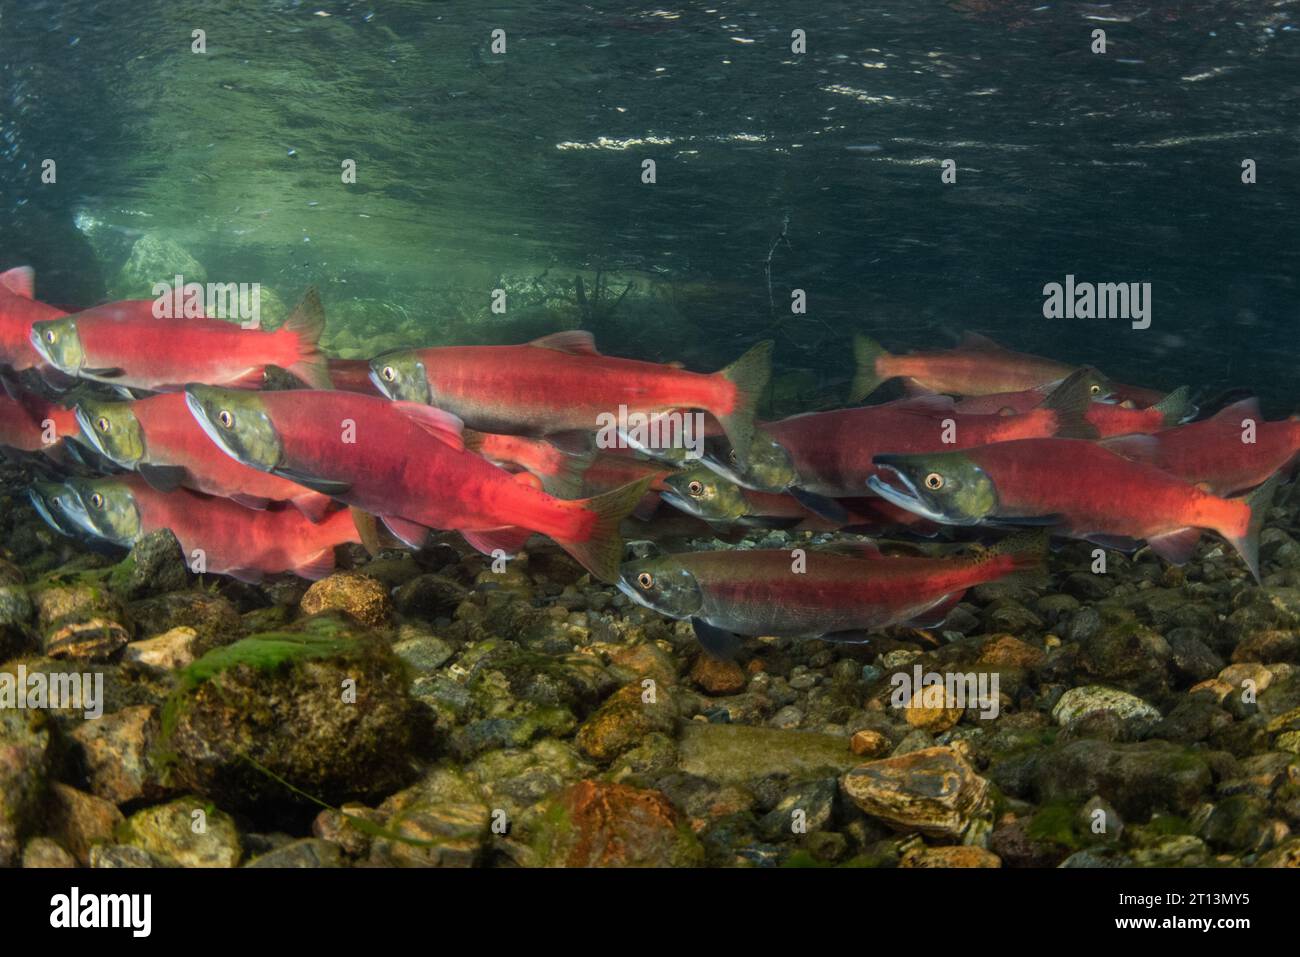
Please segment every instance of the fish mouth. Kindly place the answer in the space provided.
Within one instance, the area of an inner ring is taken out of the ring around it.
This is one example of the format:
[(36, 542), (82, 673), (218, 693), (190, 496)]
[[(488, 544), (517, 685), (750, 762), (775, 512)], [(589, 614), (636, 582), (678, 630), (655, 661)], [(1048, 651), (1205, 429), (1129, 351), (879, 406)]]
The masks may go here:
[(202, 401), (192, 390), (194, 386), (186, 386), (184, 392), (186, 399), (186, 404), (193, 417), (210, 439), (224, 452), (231, 457), (239, 460), (239, 456), (222, 433), (210, 419), (204, 408)]
[(626, 596), (634, 602), (644, 607), (653, 611), (658, 611), (654, 606), (644, 599), (639, 590), (627, 582), (620, 573), (619, 580), (615, 583), (617, 588)]
[(662, 500), (666, 502), (671, 506), (685, 513), (696, 516), (701, 516), (699, 510), (695, 508), (683, 497), (672, 491), (665, 489), (659, 493)]
[(61, 371), (67, 372), (62, 365), (54, 360), (41, 333), (41, 323), (34, 323), (29, 333), (29, 342), (38, 354), (45, 362)]
[(393, 396), (388, 391), (387, 384), (383, 381), (382, 377), (375, 368), (371, 366), (368, 373), (368, 378), (378, 391), (386, 398), (392, 400)]
[(873, 458), (873, 464), (880, 470), (875, 474), (868, 477), (866, 484), (871, 491), (892, 504), (932, 521), (943, 524), (956, 524), (952, 518), (934, 509), (921, 497), (915, 484), (901, 470), (885, 461), (893, 457), (885, 455)]
[(77, 529), (96, 538), (101, 538), (105, 537), (93, 524), (79, 492), (70, 485), (64, 485), (65, 494), (61, 496), (61, 502), (64, 513)]
[(71, 527), (54, 512), (45, 496), (39, 489), (33, 487), (28, 489), (28, 497), (31, 504), (45, 523), (59, 533), (68, 537), (73, 537), (76, 533), (75, 526)]
[(82, 405), (78, 404), (74, 408), (74, 416), (81, 430), (81, 434), (94, 450), (116, 464), (123, 465), (107, 448), (92, 421), (91, 417)]

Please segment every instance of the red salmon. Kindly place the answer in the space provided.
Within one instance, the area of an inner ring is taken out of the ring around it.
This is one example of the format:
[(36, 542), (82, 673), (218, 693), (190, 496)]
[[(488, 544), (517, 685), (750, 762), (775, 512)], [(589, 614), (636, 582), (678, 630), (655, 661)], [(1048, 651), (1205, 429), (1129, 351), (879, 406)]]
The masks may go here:
[(56, 319), (37, 322), (32, 325), (31, 342), (44, 359), (64, 373), (125, 387), (154, 391), (176, 391), (193, 381), (251, 389), (261, 386), (267, 365), (278, 366), (318, 389), (330, 387), (325, 356), (317, 350), (317, 342), (324, 325), (324, 313), (315, 290), (310, 290), (281, 327), (273, 332), (242, 328), (235, 323), (205, 318), (156, 318), (152, 299), (112, 303)]
[(426, 540), (429, 528), (458, 530), (479, 551), (517, 551), (532, 531), (550, 536), (596, 576), (614, 579), (623, 549), (617, 525), (639, 502), (647, 483), (636, 483), (592, 499), (562, 500), (550, 496), (464, 448), (459, 419), (429, 406), (338, 391), (295, 391), (255, 393), (193, 385), (186, 388), (190, 409), (211, 438), (225, 451), (246, 464), (308, 486), (382, 518), (395, 536), (417, 547)]

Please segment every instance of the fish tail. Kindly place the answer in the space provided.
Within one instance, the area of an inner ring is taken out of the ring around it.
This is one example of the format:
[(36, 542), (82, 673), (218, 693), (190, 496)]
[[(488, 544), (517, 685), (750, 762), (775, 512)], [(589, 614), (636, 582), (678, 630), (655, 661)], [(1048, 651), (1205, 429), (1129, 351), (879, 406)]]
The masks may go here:
[(1167, 427), (1175, 426), (1195, 416), (1198, 410), (1192, 400), (1190, 387), (1182, 386), (1170, 393), (1151, 407), (1159, 411), (1163, 418), (1162, 424)]
[(595, 518), (587, 536), (582, 541), (560, 538), (555, 539), (571, 556), (596, 577), (606, 582), (616, 582), (624, 551), (624, 543), (619, 530), (620, 523), (633, 512), (649, 488), (651, 479), (647, 477), (620, 487), (610, 492), (578, 501), (584, 510), (594, 514)]
[(1060, 382), (1038, 407), (1055, 413), (1057, 425), (1054, 437), (1065, 438), (1097, 439), (1099, 435), (1097, 428), (1085, 418), (1092, 402), (1092, 388), (1097, 376), (1096, 370), (1085, 366), (1077, 370)]
[(1261, 486), (1245, 495), (1233, 500), (1243, 503), (1249, 511), (1245, 529), (1241, 534), (1231, 534), (1221, 530), (1221, 533), (1238, 552), (1258, 584), (1260, 580), (1259, 551), (1259, 537), (1275, 490), (1281, 479), (1275, 474)]
[(715, 414), (727, 436), (742, 466), (746, 464), (755, 429), (755, 420), (758, 402), (767, 386), (771, 372), (771, 359), (774, 343), (768, 339), (757, 344), (733, 363), (717, 373), (735, 387), (735, 395), (731, 410), (728, 414)]
[(848, 400), (851, 404), (860, 402), (877, 389), (888, 377), (883, 375), (879, 369), (879, 360), (893, 358), (881, 345), (871, 338), (859, 333), (854, 337), (854, 347), (856, 371)]
[(311, 490), (305, 490), (301, 494), (294, 496), (291, 500), (292, 505), (306, 518), (313, 524), (318, 524), (326, 517), (332, 501), (330, 497)]
[(285, 321), (278, 333), (294, 337), (297, 359), (285, 369), (314, 389), (333, 389), (327, 358), (319, 349), (319, 340), (325, 328), (325, 317), (322, 303), (315, 287), (310, 287)]

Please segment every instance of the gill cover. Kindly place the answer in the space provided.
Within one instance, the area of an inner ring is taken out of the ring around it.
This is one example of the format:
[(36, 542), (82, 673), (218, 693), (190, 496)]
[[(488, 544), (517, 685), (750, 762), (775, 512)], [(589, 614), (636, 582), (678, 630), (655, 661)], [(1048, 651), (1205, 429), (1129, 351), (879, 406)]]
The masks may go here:
[(931, 454), (874, 456), (873, 463), (880, 472), (868, 479), (868, 487), (887, 501), (936, 522), (957, 525), (972, 525), (994, 515), (998, 506), (997, 489), (991, 478), (965, 454), (957, 452)]
[(72, 479), (64, 486), (68, 494), (62, 501), (65, 511), (75, 523), (89, 533), (123, 546), (132, 545), (142, 535), (142, 525), (135, 497), (129, 486), (117, 479), (104, 479), (94, 480)]
[(146, 454), (143, 430), (129, 402), (109, 402), (88, 398), (78, 401), (75, 407), (75, 415), (82, 433), (97, 451), (122, 467), (133, 468), (143, 460)]
[(85, 357), (74, 318), (69, 316), (56, 319), (33, 322), (30, 334), (30, 341), (42, 358), (65, 374), (74, 375), (81, 371)]
[(619, 589), (635, 602), (669, 617), (680, 619), (689, 618), (699, 613), (703, 604), (703, 592), (694, 575), (672, 555), (663, 555), (626, 563), (621, 566), (618, 584)]
[(370, 361), (370, 379), (381, 393), (391, 400), (416, 402), (424, 404), (432, 404), (432, 396), (424, 363), (415, 352), (408, 351), (398, 351), (380, 355)]
[(261, 397), (255, 392), (194, 384), (185, 387), (187, 406), (198, 423), (215, 443), (230, 456), (248, 466), (269, 472), (279, 467), (283, 456), (283, 446), (277, 430), (267, 414)]
[(748, 505), (739, 488), (704, 466), (696, 466), (665, 477), (664, 483), (671, 489), (660, 494), (673, 506), (686, 513), (708, 521), (735, 521), (748, 513)]

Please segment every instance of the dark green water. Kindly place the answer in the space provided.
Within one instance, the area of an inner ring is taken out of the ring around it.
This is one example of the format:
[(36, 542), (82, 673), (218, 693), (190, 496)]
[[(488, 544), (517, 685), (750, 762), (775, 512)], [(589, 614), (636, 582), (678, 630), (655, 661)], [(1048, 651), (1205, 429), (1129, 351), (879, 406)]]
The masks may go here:
[[(948, 345), (964, 330), (980, 330), (1014, 348), (1097, 364), (1116, 377), (1159, 387), (1255, 387), (1274, 416), (1296, 410), (1300, 263), (1294, 218), (1300, 196), (1300, 13), (1279, 2), (1062, 4), (885, 2), (621, 4), (40, 2), (0, 2), (0, 265), (36, 265), (41, 299), (82, 306), (110, 297), (134, 242), (147, 235), (184, 247), (215, 280), (265, 283), (287, 300), (316, 283), (340, 333), (352, 323), (364, 344), (399, 328), (403, 341), (517, 340), (525, 327), (484, 317), (491, 289), (533, 277), (563, 285), (582, 272), (590, 300), (596, 271), (615, 277), (594, 312), (572, 303), (555, 321), (595, 325), (604, 351), (715, 368), (764, 335), (778, 335), (777, 366), (800, 395), (842, 386), (849, 373), (847, 341), (860, 328), (897, 350)], [(1070, 273), (1091, 281), (1152, 283), (1152, 327), (1134, 331), (1125, 320), (1044, 320), (1041, 287)], [(807, 290), (809, 314), (790, 315), (790, 289)], [(41, 184), (40, 162), (57, 161), (57, 183)], [(341, 183), (341, 160), (356, 160), (357, 183)], [(1241, 183), (1241, 162), (1258, 163), (1258, 183)], [(941, 183), (942, 160), (956, 160), (957, 183)], [(206, 31), (207, 53), (191, 52), (191, 30)], [(657, 183), (641, 183), (642, 160), (656, 161)], [(545, 327), (548, 306), (534, 302), (529, 323)], [(1107, 31), (1107, 53), (1089, 50), (1096, 28)], [(806, 31), (807, 53), (791, 52), (793, 29)], [(506, 53), (491, 51), (492, 30), (506, 31)], [(630, 281), (634, 288), (618, 309), (607, 309)]]

